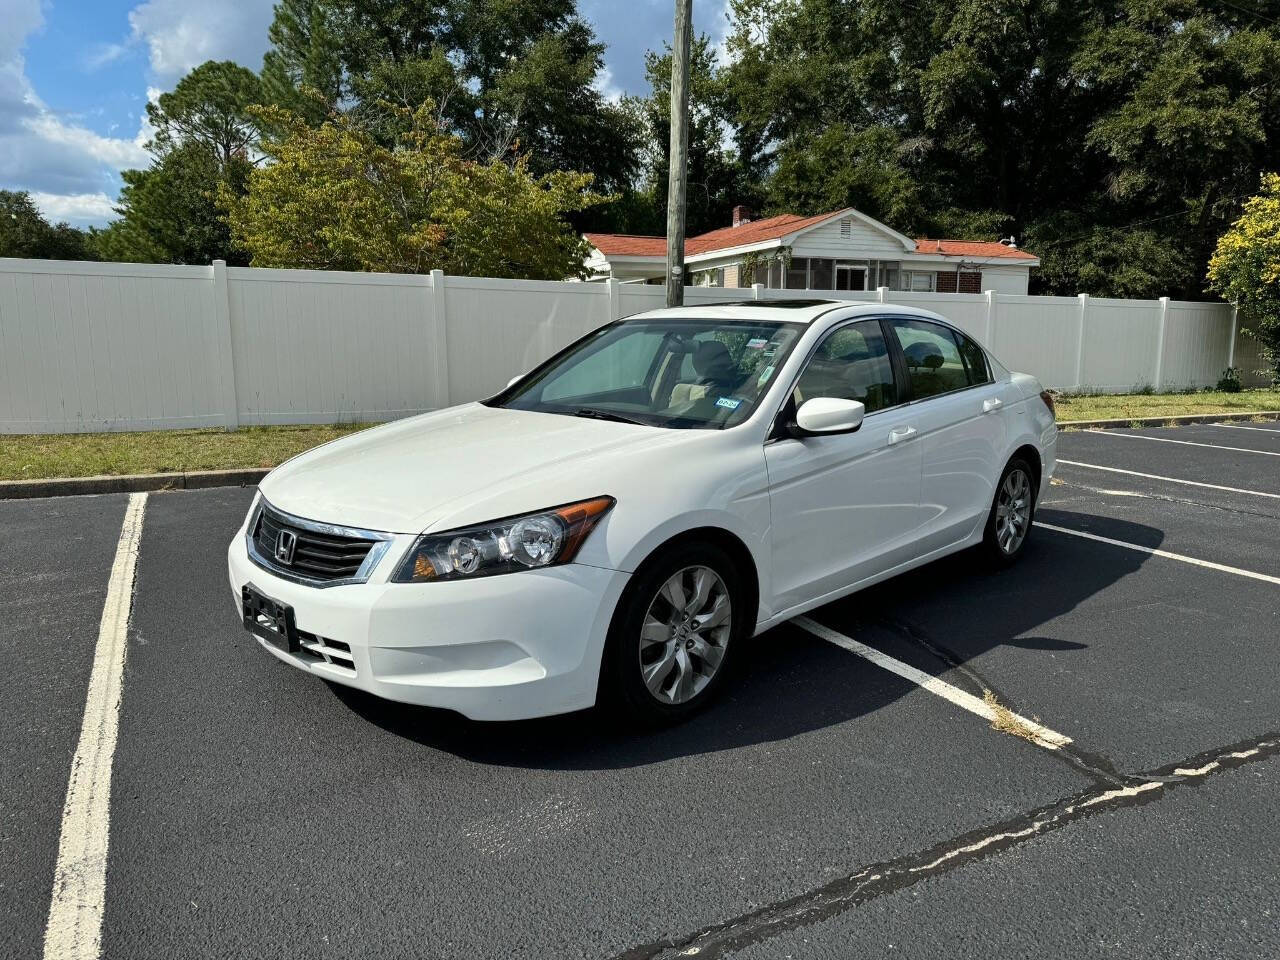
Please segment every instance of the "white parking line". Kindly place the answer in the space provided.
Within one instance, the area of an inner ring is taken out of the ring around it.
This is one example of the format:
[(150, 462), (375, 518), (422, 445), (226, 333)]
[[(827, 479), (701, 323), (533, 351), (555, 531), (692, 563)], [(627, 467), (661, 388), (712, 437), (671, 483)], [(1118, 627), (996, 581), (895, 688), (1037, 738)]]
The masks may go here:
[(1121, 438), (1146, 440), (1156, 442), (1163, 442), (1202, 447), (1224, 451), (1249, 453), (1261, 455), (1280, 456), (1280, 451), (1263, 451), (1246, 448), (1239, 448), (1214, 444), (1160, 437), (1153, 437), (1137, 434), (1128, 434), (1111, 431), (1091, 429), (1087, 432), (1098, 435), (1103, 435)]
[(60, 839), (43, 953), (45, 960), (97, 960), (100, 952), (109, 830), (109, 806), (113, 757), (117, 738), (123, 672), (137, 556), (147, 496), (144, 492), (130, 495), (109, 579), (89, 683), (80, 737), (72, 765), (62, 819)]
[(1179, 554), (1064, 527), (1035, 520), (1034, 526), (1050, 530), (1144, 553), (1248, 578), (1280, 585), (1280, 577), (1273, 576)]
[[(984, 700), (965, 691), (802, 615), (791, 622), (812, 634), (857, 655), (990, 722), (997, 720), (996, 711)], [(1071, 738), (1056, 732), (1030, 719), (1010, 713), (1010, 719), (1030, 733), (1034, 742), (1047, 749), (1057, 749), (1072, 742)]]
[(1275, 499), (1280, 499), (1280, 494), (1256, 491), (1209, 483), (1180, 479), (1111, 467), (1067, 460), (1059, 458), (1056, 462), (1061, 464), (1156, 480), (1221, 491)]
[(1276, 436), (1280, 436), (1280, 429), (1274, 428), (1250, 426), (1239, 424), (1217, 423), (1212, 426), (1234, 429), (1242, 429), (1271, 434)]

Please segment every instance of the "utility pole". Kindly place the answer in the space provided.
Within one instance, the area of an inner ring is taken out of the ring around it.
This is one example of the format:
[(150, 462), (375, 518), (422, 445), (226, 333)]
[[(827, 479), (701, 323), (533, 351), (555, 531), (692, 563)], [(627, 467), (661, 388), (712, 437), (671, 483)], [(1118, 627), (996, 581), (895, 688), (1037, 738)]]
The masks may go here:
[(688, 138), (689, 68), (691, 49), (692, 0), (676, 0), (673, 45), (670, 108), (670, 151), (667, 217), (667, 253), (666, 306), (671, 307), (683, 305), (684, 291)]

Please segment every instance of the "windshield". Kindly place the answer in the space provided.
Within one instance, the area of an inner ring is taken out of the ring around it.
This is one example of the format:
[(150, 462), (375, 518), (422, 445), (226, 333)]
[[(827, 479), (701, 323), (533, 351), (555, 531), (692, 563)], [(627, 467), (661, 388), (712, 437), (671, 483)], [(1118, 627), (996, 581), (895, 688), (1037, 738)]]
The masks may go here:
[(801, 324), (710, 319), (637, 319), (611, 324), (591, 334), (489, 402), (491, 406), (617, 420), (671, 428), (721, 429), (746, 420), (804, 329)]

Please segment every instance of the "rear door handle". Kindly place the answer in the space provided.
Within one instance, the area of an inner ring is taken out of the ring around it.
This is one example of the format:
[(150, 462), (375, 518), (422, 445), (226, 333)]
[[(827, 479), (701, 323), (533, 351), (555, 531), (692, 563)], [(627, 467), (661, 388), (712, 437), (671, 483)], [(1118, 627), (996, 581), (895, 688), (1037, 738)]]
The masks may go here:
[(890, 431), (887, 442), (891, 445), (899, 443), (910, 439), (918, 434), (916, 428), (909, 426), (904, 426)]
[(983, 413), (985, 414), (994, 412), (1000, 409), (1003, 405), (1002, 401), (998, 398), (991, 398), (984, 401), (983, 406)]

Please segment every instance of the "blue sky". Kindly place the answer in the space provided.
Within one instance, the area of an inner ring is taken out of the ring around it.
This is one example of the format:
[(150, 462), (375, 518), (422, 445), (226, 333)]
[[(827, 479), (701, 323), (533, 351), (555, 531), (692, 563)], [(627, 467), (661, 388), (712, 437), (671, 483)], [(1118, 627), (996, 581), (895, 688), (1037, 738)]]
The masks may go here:
[[(147, 165), (145, 101), (172, 86), (188, 69), (208, 59), (231, 59), (255, 70), (260, 67), (275, 0), (0, 0), (0, 188), (29, 190), (50, 220), (66, 220), (78, 226), (106, 223), (120, 186), (119, 169)], [(644, 92), (643, 57), (647, 49), (660, 47), (671, 31), (673, 0), (579, 0), (580, 10), (607, 45), (606, 66), (596, 84), (609, 95)], [(726, 33), (725, 0), (694, 0), (695, 29), (719, 41)]]

